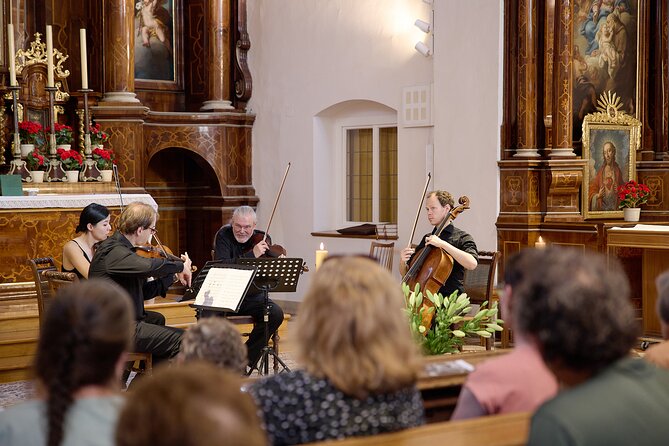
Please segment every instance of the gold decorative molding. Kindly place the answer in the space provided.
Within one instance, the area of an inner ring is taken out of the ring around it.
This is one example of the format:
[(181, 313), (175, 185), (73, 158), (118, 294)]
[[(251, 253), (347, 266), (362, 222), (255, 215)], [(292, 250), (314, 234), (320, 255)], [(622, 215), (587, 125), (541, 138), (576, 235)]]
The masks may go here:
[[(47, 59), (46, 44), (42, 42), (40, 33), (34, 33), (35, 39), (30, 44), (30, 50), (19, 49), (15, 55), (15, 62), (17, 75), (21, 74), (25, 67), (37, 64), (47, 65)], [(70, 73), (69, 70), (63, 68), (63, 64), (70, 56), (63, 53), (56, 48), (53, 49), (54, 65), (54, 73), (57, 78), (63, 79), (69, 77)], [(57, 89), (55, 93), (55, 101), (67, 101), (70, 96), (69, 93), (62, 90), (62, 83), (56, 80), (54, 85)]]

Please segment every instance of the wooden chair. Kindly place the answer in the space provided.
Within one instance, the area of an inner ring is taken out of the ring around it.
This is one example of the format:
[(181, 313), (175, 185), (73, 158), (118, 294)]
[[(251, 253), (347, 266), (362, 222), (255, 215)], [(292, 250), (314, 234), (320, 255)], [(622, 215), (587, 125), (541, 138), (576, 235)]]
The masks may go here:
[(394, 248), (394, 242), (384, 243), (373, 241), (371, 243), (369, 255), (377, 260), (380, 265), (383, 266), (390, 271), (392, 271)]
[(47, 280), (50, 292), (54, 297), (60, 287), (79, 281), (78, 277), (75, 273), (71, 272), (64, 272), (48, 270), (42, 272), (42, 277)]
[[(465, 270), (464, 279), (464, 289), (470, 299), (471, 302), (480, 305), (486, 301), (490, 304), (493, 297), (494, 282), (496, 277), (498, 261), (501, 255), (499, 251), (479, 251), (478, 266), (473, 270)], [(485, 340), (486, 349), (490, 351), (494, 342), (494, 337)]]
[(37, 297), (38, 311), (39, 320), (41, 325), (46, 310), (53, 295), (47, 279), (43, 274), (44, 272), (49, 271), (58, 272), (53, 258), (49, 257), (45, 257), (43, 258), (36, 258), (28, 260), (33, 272)]

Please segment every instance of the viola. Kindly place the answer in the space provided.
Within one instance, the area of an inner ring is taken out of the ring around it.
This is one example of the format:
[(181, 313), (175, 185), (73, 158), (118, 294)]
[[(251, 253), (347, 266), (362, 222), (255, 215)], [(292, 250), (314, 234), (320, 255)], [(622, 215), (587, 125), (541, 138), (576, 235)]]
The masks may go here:
[[(158, 246), (148, 245), (136, 246), (134, 249), (136, 254), (141, 257), (148, 258), (161, 258), (166, 259), (172, 261), (184, 261), (179, 257), (175, 256), (170, 248), (162, 244)], [(194, 264), (191, 267), (191, 272), (195, 272), (197, 268)]]

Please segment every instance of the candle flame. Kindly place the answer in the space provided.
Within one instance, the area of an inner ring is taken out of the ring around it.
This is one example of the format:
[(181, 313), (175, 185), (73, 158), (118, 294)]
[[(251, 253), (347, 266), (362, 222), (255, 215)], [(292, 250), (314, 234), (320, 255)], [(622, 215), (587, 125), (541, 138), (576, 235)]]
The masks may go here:
[(324, 245), (322, 241), (320, 244), (320, 250), (324, 250)]
[(538, 241), (540, 242), (538, 243), (543, 243), (544, 242), (542, 236), (540, 236)]

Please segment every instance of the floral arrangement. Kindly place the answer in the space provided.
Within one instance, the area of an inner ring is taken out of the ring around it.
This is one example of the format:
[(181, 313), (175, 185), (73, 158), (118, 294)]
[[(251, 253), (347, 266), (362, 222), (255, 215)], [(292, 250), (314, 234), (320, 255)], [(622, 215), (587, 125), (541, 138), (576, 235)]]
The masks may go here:
[[(56, 123), (54, 127), (55, 127), (54, 131), (56, 139), (56, 144), (60, 145), (64, 145), (71, 144), (73, 140), (73, 131), (72, 127), (58, 123)], [(49, 134), (51, 130), (50, 127), (45, 130)]]
[(57, 151), (57, 158), (62, 162), (63, 166), (66, 171), (73, 171), (80, 170), (83, 164), (83, 158), (79, 152), (75, 150), (66, 150), (60, 147)]
[(43, 132), (43, 128), (41, 124), (31, 121), (23, 121), (19, 123), (19, 132), (20, 140), (25, 144), (34, 144), (38, 145), (43, 140), (42, 136)]
[(95, 148), (92, 152), (92, 156), (96, 163), (97, 168), (100, 170), (110, 170), (116, 162), (114, 154), (111, 149), (105, 149)]
[(35, 150), (27, 155), (25, 159), (29, 171), (45, 171), (48, 165), (45, 157), (41, 154), (40, 154), (38, 150)]
[(647, 185), (631, 180), (617, 188), (618, 196), (620, 201), (619, 206), (620, 209), (627, 208), (636, 208), (646, 203), (650, 194), (650, 190)]
[(108, 140), (108, 134), (101, 129), (100, 124), (96, 124), (92, 126), (91, 125), (90, 129), (90, 137), (92, 145), (104, 145)]
[[(435, 305), (431, 307), (423, 307), (423, 294), (418, 283), (412, 291), (406, 283), (402, 283), (402, 287), (407, 303), (406, 309), (412, 333), (422, 347), (424, 352), (429, 355), (437, 355), (457, 352), (464, 343), (465, 336), (477, 336), (489, 339), (497, 331), (502, 331), (503, 320), (497, 318), (498, 310), (496, 302), (492, 307), (487, 308), (487, 302), (483, 303), (477, 313), (473, 317), (466, 316), (471, 310), (470, 300), (466, 293), (458, 294), (457, 290), (447, 297), (427, 291), (427, 298)], [(423, 325), (423, 315), (426, 311), (430, 313), (435, 312), (433, 327), (428, 328)]]

